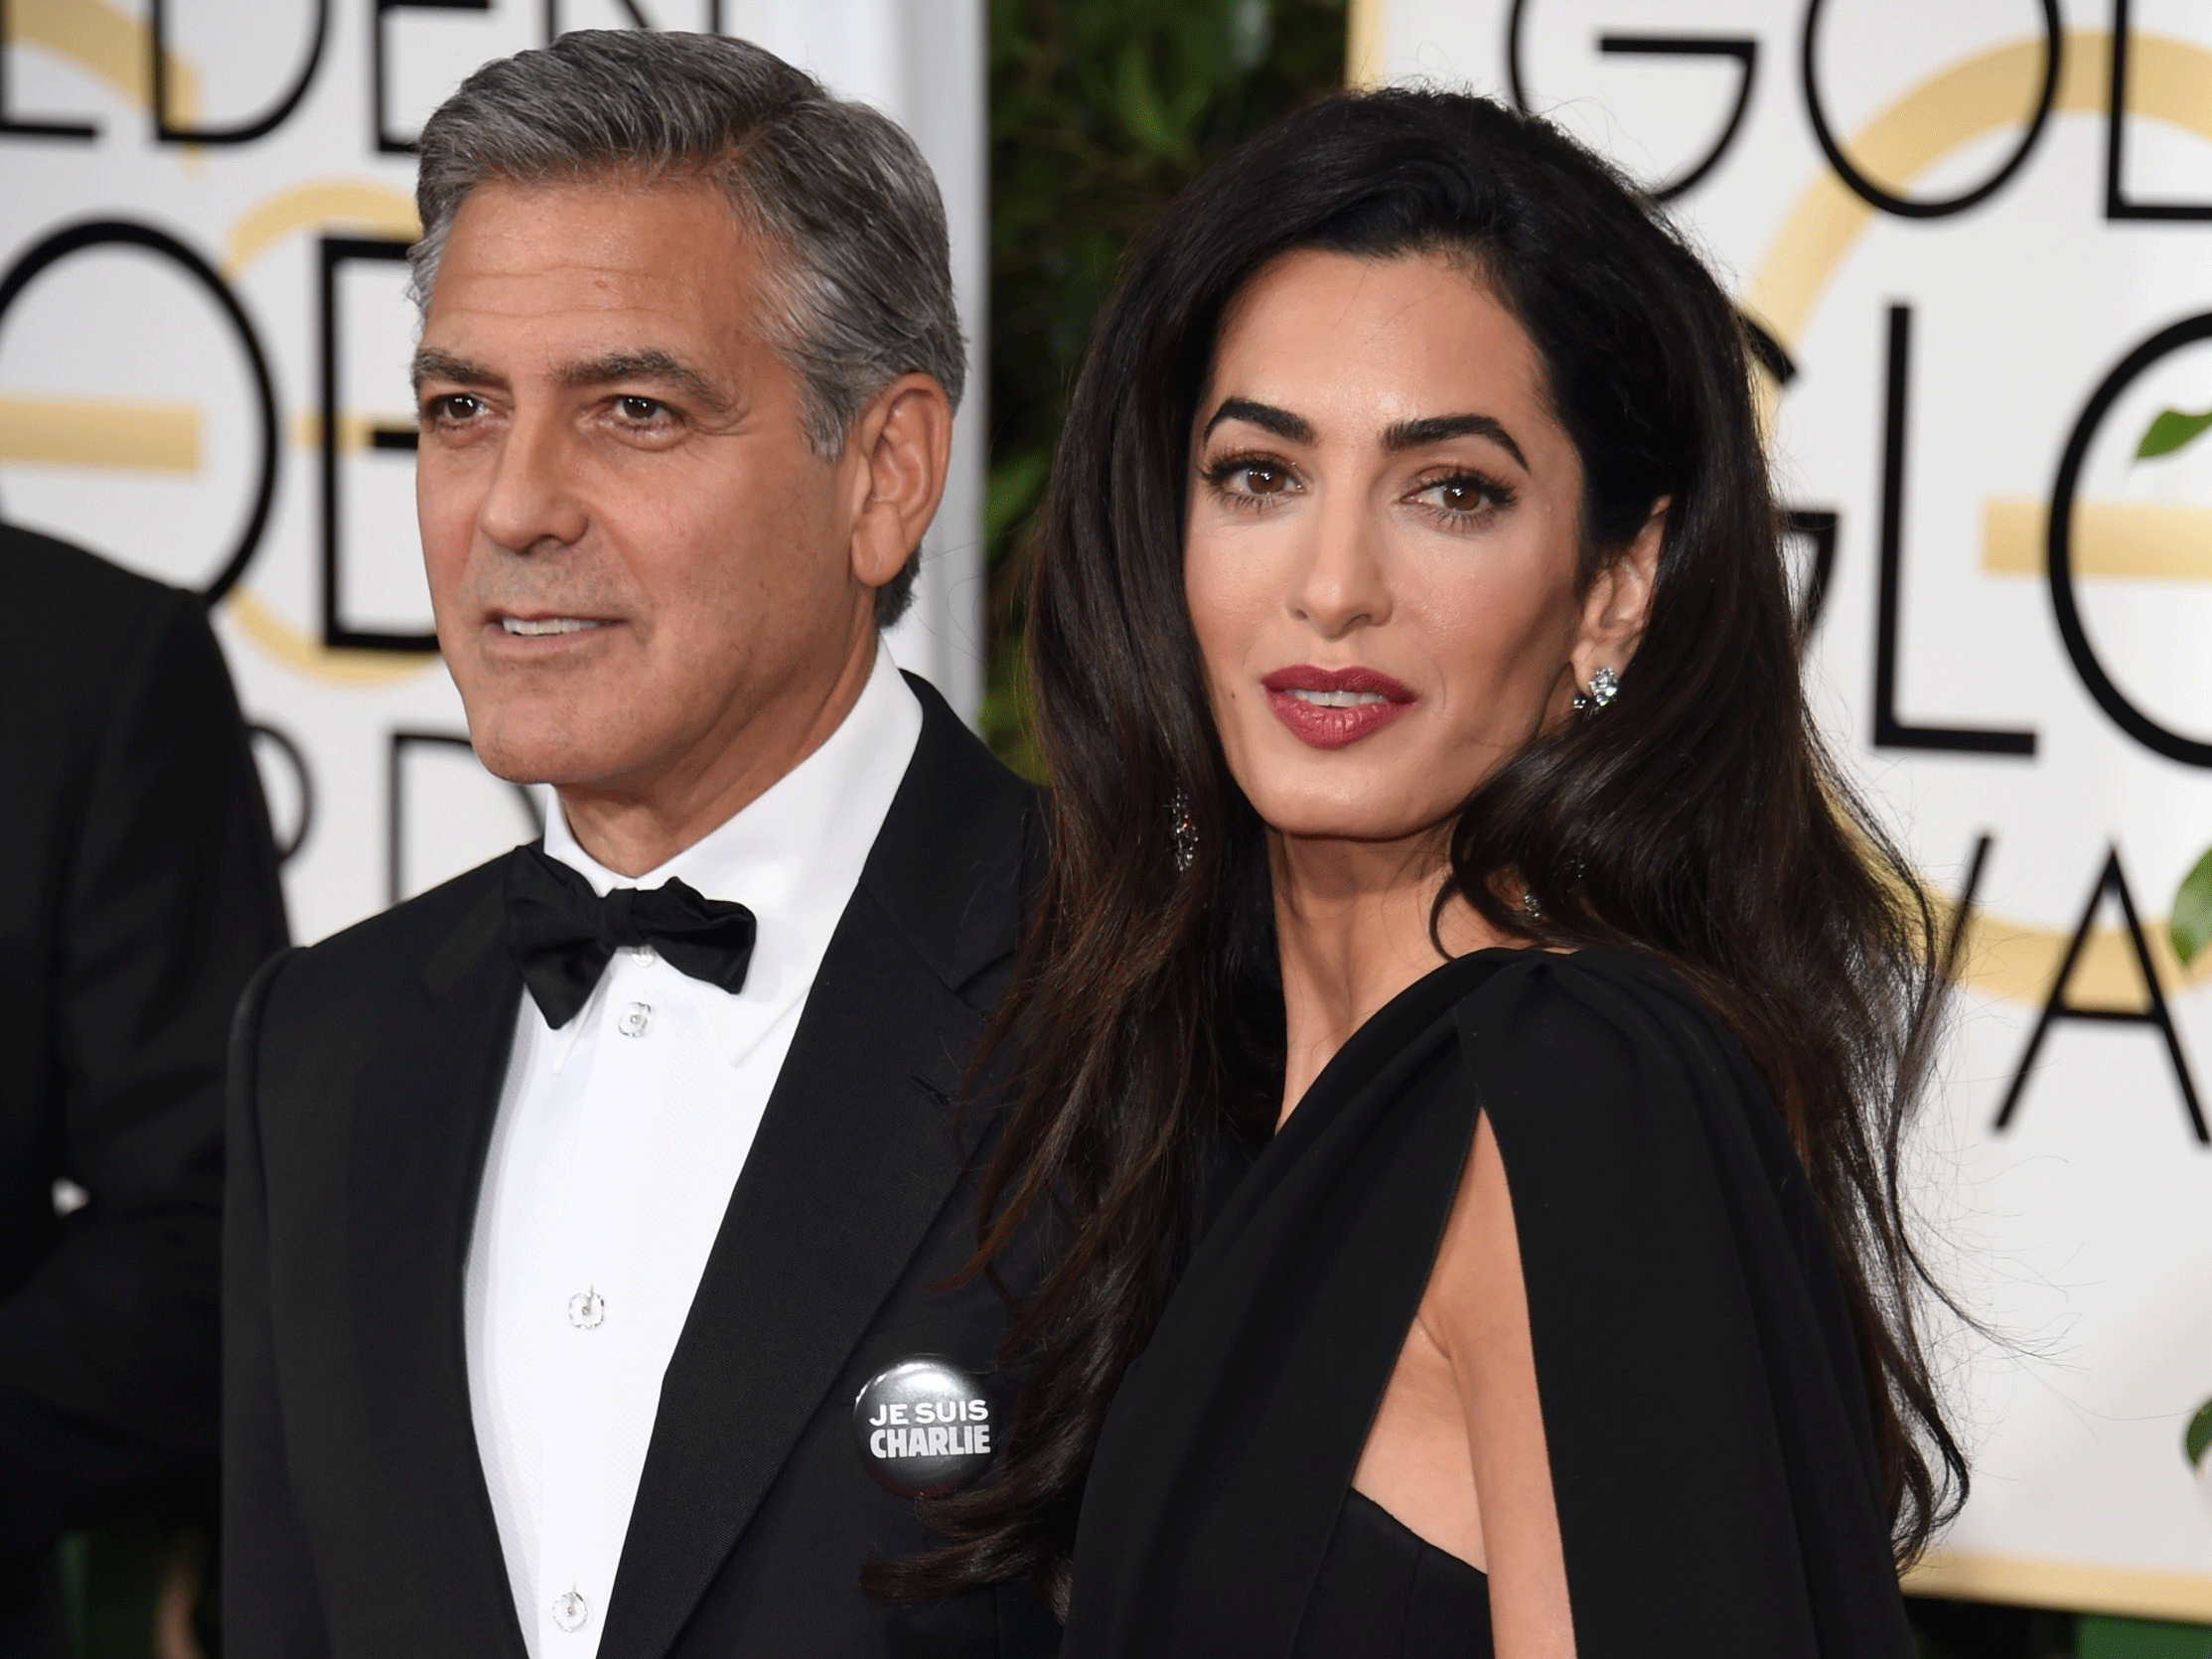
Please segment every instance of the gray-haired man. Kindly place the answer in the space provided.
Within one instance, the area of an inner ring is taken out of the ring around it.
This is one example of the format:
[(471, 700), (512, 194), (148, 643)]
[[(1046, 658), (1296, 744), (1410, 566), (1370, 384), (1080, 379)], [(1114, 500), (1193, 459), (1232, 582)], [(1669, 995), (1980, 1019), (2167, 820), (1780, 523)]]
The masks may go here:
[(981, 1470), (1008, 1392), (987, 1380), (1006, 1316), (988, 1285), (944, 1288), (968, 1252), (972, 1201), (951, 1105), (1014, 948), (1027, 794), (881, 646), (942, 490), (963, 360), (936, 187), (899, 129), (756, 48), (707, 36), (580, 33), (477, 72), (422, 135), (418, 509), (441, 645), (487, 766), (559, 793), (544, 839), (269, 969), (247, 993), (234, 1041), (226, 1255), (225, 1647), (234, 1656), (1007, 1654), (1047, 1651), (1054, 1627), (1019, 1587), (890, 1616), (860, 1596), (862, 1565), (920, 1547), (911, 1494)]

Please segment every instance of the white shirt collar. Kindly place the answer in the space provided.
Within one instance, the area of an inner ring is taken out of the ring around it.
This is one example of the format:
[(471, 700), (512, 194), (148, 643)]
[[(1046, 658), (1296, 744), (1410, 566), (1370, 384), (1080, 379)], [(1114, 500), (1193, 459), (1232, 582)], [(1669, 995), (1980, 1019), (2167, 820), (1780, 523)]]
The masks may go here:
[[(807, 993), (858, 880), (915, 749), (922, 726), (922, 707), (879, 640), (873, 670), (852, 709), (827, 739), (760, 797), (660, 867), (632, 879), (606, 868), (579, 845), (556, 800), (546, 815), (544, 851), (583, 874), (601, 896), (618, 886), (649, 888), (679, 878), (706, 897), (742, 903), (754, 912), (759, 929), (744, 987), (733, 995), (693, 980), (733, 1066)], [(552, 1037), (558, 1070), (595, 1010), (588, 1006)], [(608, 976), (603, 975), (592, 1000), (603, 994)]]

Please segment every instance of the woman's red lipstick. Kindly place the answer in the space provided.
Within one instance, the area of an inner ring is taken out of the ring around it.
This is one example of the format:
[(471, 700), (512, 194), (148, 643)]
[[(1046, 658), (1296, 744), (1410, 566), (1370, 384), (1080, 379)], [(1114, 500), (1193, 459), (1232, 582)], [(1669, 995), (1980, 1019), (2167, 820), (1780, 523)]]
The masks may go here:
[(1261, 679), (1272, 712), (1297, 737), (1314, 748), (1339, 749), (1377, 732), (1406, 712), (1416, 700), (1415, 691), (1389, 676), (1363, 667), (1324, 669), (1309, 665), (1297, 665), (1273, 671)]

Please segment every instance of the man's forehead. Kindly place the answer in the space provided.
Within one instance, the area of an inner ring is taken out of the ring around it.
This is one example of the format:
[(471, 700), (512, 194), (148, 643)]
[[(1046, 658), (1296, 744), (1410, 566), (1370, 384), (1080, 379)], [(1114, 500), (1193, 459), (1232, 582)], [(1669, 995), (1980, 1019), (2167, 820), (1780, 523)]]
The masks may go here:
[(750, 264), (753, 241), (725, 194), (699, 180), (650, 182), (612, 175), (590, 179), (521, 184), (492, 178), (470, 191), (452, 218), (440, 258), (486, 274), (521, 274), (541, 267), (672, 275), (691, 263)]

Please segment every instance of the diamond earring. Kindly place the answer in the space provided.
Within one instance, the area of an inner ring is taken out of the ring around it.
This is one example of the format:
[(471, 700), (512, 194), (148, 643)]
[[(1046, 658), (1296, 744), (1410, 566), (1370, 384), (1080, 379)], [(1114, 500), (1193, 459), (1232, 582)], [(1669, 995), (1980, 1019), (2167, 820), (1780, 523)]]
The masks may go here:
[(1601, 667), (1592, 672), (1587, 693), (1576, 691), (1571, 698), (1571, 707), (1577, 712), (1604, 707), (1617, 697), (1620, 688), (1618, 677), (1610, 667)]
[(1170, 807), (1172, 850), (1178, 872), (1188, 872), (1195, 860), (1199, 842), (1199, 834), (1191, 814), (1189, 799), (1185, 791), (1179, 786), (1173, 796)]

